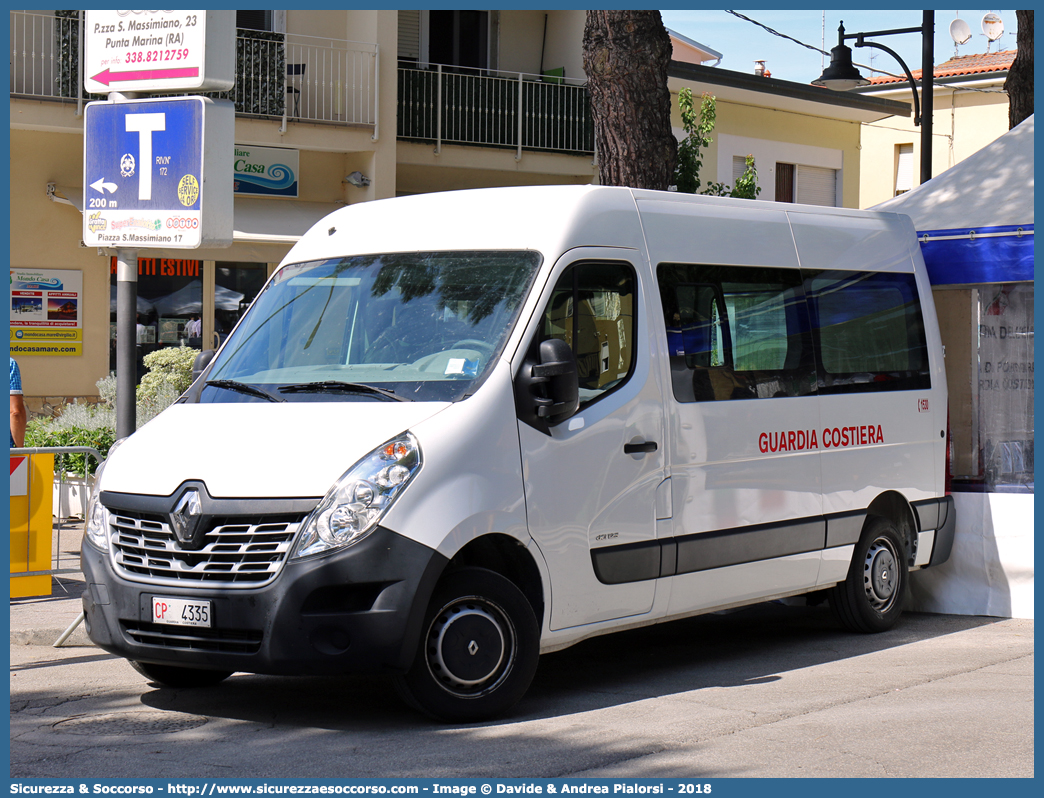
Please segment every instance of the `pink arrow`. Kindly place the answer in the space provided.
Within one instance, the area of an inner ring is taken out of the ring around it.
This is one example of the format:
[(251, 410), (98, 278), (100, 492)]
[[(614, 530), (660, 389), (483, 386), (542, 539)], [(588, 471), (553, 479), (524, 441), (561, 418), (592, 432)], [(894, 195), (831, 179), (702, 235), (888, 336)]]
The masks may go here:
[(107, 68), (102, 72), (96, 75), (91, 79), (107, 86), (112, 82), (122, 82), (142, 80), (158, 80), (197, 77), (199, 72), (198, 66), (189, 68), (176, 68), (118, 72), (111, 71)]

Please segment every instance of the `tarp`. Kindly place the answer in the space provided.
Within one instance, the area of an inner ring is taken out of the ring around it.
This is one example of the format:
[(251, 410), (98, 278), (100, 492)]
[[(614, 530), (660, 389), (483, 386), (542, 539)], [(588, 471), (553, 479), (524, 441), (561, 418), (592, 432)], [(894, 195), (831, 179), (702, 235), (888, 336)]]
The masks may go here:
[(911, 217), (921, 242), (922, 251), (933, 285), (991, 283), (1033, 280), (1034, 166), (1034, 116), (1022, 123), (979, 151), (924, 184), (875, 206), (874, 210), (903, 213)]

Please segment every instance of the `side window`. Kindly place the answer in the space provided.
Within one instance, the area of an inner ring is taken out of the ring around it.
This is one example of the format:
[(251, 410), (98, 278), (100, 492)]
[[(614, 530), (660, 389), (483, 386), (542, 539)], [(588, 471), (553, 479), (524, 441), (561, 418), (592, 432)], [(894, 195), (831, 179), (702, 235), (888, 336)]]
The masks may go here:
[(634, 347), (636, 296), (636, 279), (632, 266), (623, 263), (594, 262), (577, 264), (565, 271), (554, 288), (550, 302), (545, 312), (540, 340), (558, 338), (569, 344), (576, 358), (579, 372), (580, 402), (581, 408), (623, 383), (633, 371), (636, 352)]
[(914, 274), (825, 271), (809, 275), (807, 282), (811, 315), (819, 350), (819, 390), (824, 393), (837, 393), (927, 389), (931, 387), (924, 326)]
[(658, 280), (665, 320), (674, 396), (680, 402), (688, 402), (797, 396), (816, 392), (815, 365), (800, 273), (796, 270), (678, 264), (661, 264), (658, 268)]

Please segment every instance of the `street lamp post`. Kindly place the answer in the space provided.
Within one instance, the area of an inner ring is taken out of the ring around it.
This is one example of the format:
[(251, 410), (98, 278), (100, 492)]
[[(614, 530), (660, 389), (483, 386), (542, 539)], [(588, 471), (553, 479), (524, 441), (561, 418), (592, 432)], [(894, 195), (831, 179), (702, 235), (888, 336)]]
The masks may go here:
[[(934, 11), (922, 11), (922, 26), (897, 29), (846, 34), (842, 23), (839, 28), (839, 45), (831, 50), (831, 63), (813, 84), (837, 90), (846, 90), (869, 83), (852, 64), (851, 49), (844, 44), (845, 40), (854, 39), (856, 47), (870, 47), (883, 50), (893, 56), (902, 67), (910, 84), (914, 99), (914, 124), (921, 127), (920, 184), (926, 183), (931, 178), (934, 56)], [(895, 51), (877, 42), (865, 41), (865, 38), (919, 32), (922, 36), (922, 85), (919, 99), (915, 80), (905, 62)]]

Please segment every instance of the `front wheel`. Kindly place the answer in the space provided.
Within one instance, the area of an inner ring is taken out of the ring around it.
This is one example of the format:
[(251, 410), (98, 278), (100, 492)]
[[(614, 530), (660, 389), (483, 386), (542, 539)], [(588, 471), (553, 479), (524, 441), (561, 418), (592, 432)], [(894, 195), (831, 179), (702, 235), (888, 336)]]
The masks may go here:
[(906, 550), (898, 531), (892, 522), (884, 518), (876, 517), (869, 521), (855, 549), (847, 578), (831, 590), (830, 603), (835, 615), (842, 625), (855, 632), (872, 633), (885, 631), (893, 627), (901, 614), (905, 603), (909, 579)]
[(539, 654), (539, 627), (533, 608), (519, 589), (505, 577), (483, 568), (465, 568), (448, 574), (437, 587), (425, 617), (424, 634), (410, 671), (396, 679), (396, 686), (406, 702), (437, 719), (453, 722), (473, 722), (488, 719), (506, 711), (518, 701), (529, 687), (535, 673)]
[(130, 665), (138, 672), (151, 681), (155, 682), (167, 687), (178, 688), (199, 688), (213, 686), (223, 681), (233, 674), (229, 671), (207, 670), (135, 661), (129, 661)]

